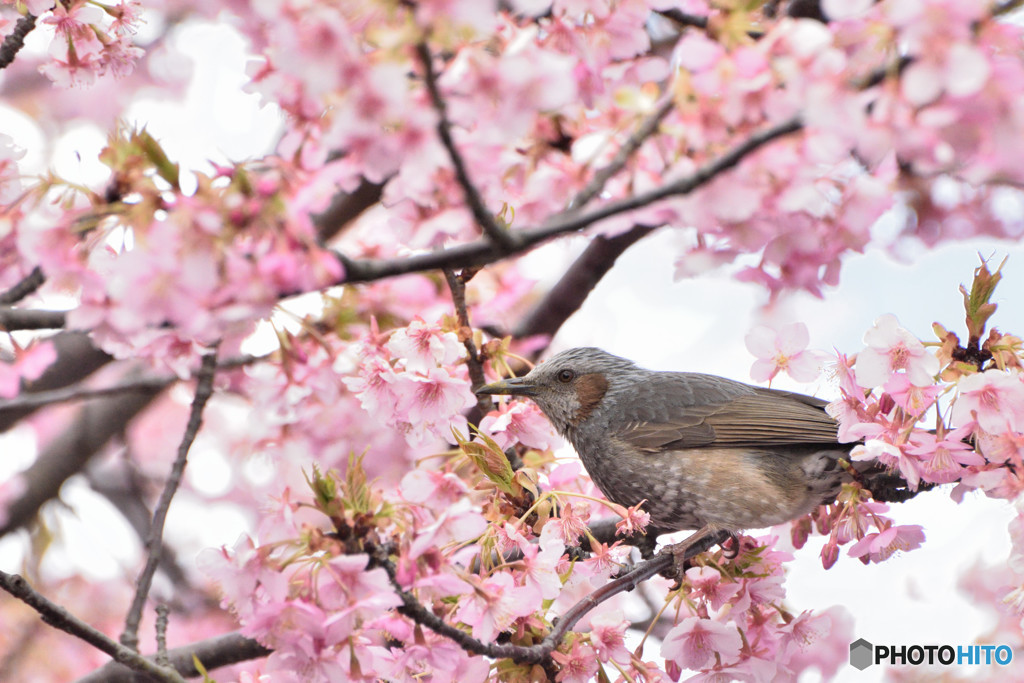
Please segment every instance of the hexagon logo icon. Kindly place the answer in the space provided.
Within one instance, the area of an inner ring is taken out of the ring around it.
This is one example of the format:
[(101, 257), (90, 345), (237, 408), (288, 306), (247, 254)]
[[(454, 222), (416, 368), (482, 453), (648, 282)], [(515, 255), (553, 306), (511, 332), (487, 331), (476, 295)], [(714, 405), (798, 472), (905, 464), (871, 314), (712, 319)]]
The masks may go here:
[(865, 639), (861, 638), (851, 643), (850, 648), (850, 664), (857, 669), (862, 671), (873, 663), (873, 645)]

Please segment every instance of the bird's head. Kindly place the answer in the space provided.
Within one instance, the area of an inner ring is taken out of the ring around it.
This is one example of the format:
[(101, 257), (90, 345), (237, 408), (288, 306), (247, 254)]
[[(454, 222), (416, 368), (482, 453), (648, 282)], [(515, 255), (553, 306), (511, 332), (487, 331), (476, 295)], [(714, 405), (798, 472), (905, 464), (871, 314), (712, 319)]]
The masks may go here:
[(535, 367), (527, 374), (521, 377), (503, 380), (484, 386), (477, 390), (476, 394), (517, 395), (532, 398), (562, 435), (585, 421), (600, 404), (614, 382), (624, 374), (629, 374), (639, 370), (634, 363), (596, 348), (587, 347), (570, 349), (559, 353)]

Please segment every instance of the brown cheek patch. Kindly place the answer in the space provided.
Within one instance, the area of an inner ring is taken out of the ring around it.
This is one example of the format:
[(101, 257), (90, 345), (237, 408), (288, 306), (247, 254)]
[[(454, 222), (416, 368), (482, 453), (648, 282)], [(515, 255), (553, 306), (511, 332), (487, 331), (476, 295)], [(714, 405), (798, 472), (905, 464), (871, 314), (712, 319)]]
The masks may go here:
[(608, 382), (601, 373), (591, 373), (579, 377), (576, 383), (577, 398), (580, 406), (574, 417), (573, 424), (578, 424), (587, 419), (608, 390)]

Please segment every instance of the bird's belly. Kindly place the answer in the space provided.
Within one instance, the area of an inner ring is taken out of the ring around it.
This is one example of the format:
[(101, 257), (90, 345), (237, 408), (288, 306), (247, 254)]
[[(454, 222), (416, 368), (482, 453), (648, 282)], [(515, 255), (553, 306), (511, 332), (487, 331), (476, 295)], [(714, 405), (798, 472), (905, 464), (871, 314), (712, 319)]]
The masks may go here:
[(692, 449), (655, 453), (645, 453), (623, 449), (607, 457), (580, 456), (595, 483), (609, 500), (629, 507), (646, 500), (642, 508), (649, 513), (654, 525), (666, 529), (697, 529), (709, 524), (732, 530), (766, 527), (788, 521), (810, 511), (820, 502), (812, 498), (797, 471), (790, 477), (770, 476), (756, 464), (761, 454), (744, 449)]

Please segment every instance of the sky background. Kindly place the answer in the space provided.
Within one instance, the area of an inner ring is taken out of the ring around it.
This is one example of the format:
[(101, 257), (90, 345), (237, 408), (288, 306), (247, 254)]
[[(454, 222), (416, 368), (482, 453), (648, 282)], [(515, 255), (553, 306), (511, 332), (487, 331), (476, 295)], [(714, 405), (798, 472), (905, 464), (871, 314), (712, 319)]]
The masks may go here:
[[(856, 619), (855, 635), (878, 644), (970, 644), (993, 625), (988, 615), (972, 606), (955, 588), (960, 576), (977, 562), (1004, 563), (1010, 549), (1006, 527), (1012, 515), (1010, 504), (971, 493), (961, 506), (949, 500), (948, 486), (893, 508), (896, 522), (924, 525), (928, 539), (922, 548), (877, 565), (865, 566), (843, 554), (831, 571), (822, 570), (818, 554), (823, 540), (813, 538), (789, 566), (786, 603), (794, 611), (844, 605)], [(556, 336), (552, 350), (593, 344), (654, 369), (701, 371), (749, 382), (752, 357), (743, 344), (746, 331), (763, 320), (764, 291), (719, 274), (673, 283), (677, 236), (666, 231), (651, 236), (628, 251)], [(812, 348), (857, 353), (864, 333), (879, 315), (893, 312), (904, 326), (926, 341), (935, 320), (964, 336), (963, 309), (957, 284), (969, 283), (980, 253), (996, 262), (1009, 257), (995, 300), (1000, 307), (992, 322), (1006, 332), (1024, 333), (1024, 289), (1024, 246), (991, 240), (948, 245), (935, 250), (905, 248), (902, 263), (876, 248), (845, 260), (841, 282), (820, 300), (800, 293), (773, 310), (772, 323), (806, 322)], [(207, 161), (239, 160), (263, 154), (274, 142), (280, 120), (275, 108), (259, 106), (258, 98), (243, 92), (245, 59), (242, 40), (223, 26), (183, 26), (176, 29), (175, 43), (194, 60), (193, 77), (181, 101), (142, 100), (131, 109), (132, 123), (143, 124), (185, 168), (208, 169)], [(119, 577), (137, 558), (133, 533), (80, 482), (65, 486), (65, 499), (78, 506), (78, 519), (69, 519), (69, 545), (49, 560), (57, 565), (86, 562), (93, 577)], [(39, 173), (50, 164), (67, 178), (92, 183), (104, 176), (94, 161), (107, 133), (84, 123), (50, 149), (36, 124), (0, 104), (0, 126), (28, 151), (22, 170)], [(178, 504), (172, 515), (180, 520), (202, 516), (203, 524), (184, 525), (184, 534), (199, 545), (231, 544), (245, 528), (245, 518), (226, 508), (191, 510)], [(545, 286), (560, 275), (568, 259), (586, 245), (583, 238), (568, 238), (537, 251), (524, 259), (524, 270)], [(838, 391), (826, 382), (804, 386), (780, 377), (772, 386), (833, 398)], [(213, 478), (217, 460), (193, 459), (187, 472), (193, 481)], [(862, 673), (843, 665), (837, 681), (877, 681), (883, 672), (875, 666)], [(10, 539), (0, 544), (0, 562), (5, 570), (17, 569), (17, 557)], [(25, 452), (16, 433), (3, 437), (4, 452)], [(28, 50), (39, 50), (39, 35), (30, 35)], [(0, 477), (18, 464), (10, 461), (0, 464)], [(881, 225), (882, 235), (893, 227)]]

